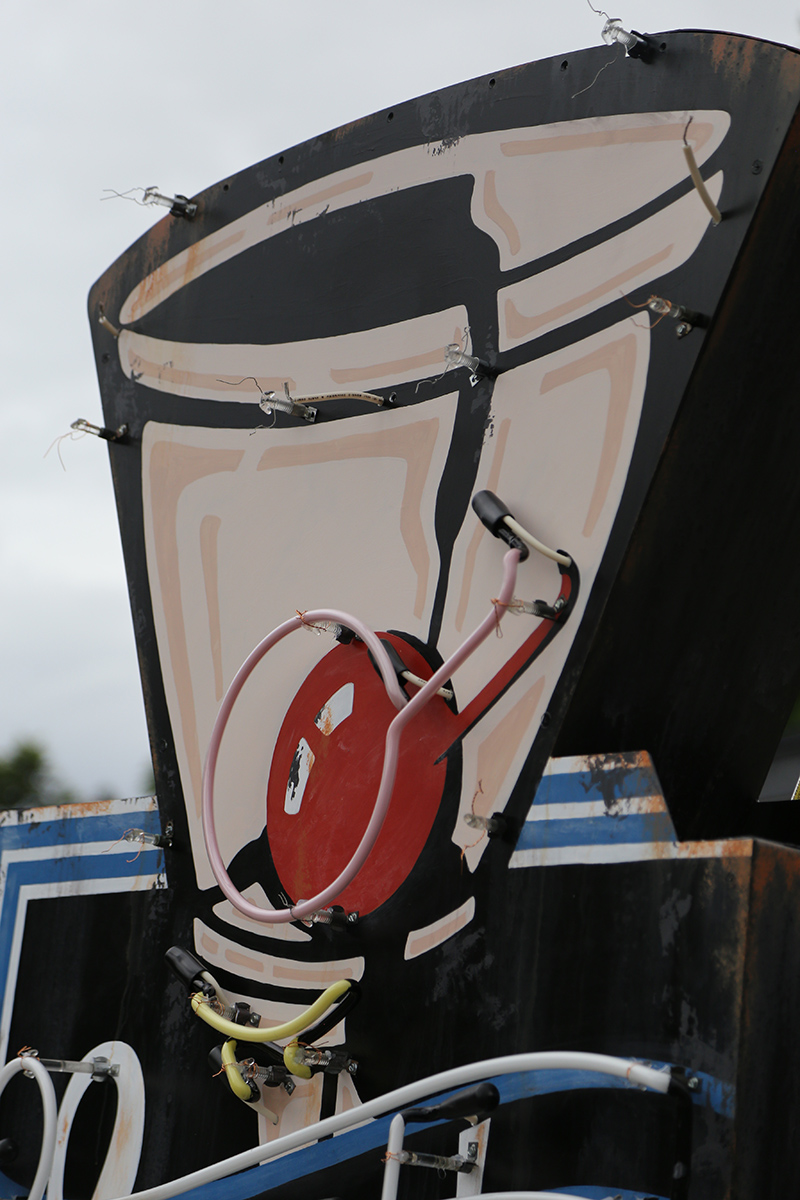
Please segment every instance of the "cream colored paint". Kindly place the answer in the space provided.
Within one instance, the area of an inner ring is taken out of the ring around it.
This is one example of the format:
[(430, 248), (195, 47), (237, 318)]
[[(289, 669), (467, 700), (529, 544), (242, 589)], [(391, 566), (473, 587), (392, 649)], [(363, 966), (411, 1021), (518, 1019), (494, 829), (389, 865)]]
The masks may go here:
[[(213, 912), (219, 919), (227, 924), (251, 934), (256, 934), (268, 944), (275, 941), (306, 942), (311, 941), (311, 935), (291, 924), (287, 923), (267, 927), (244, 916), (226, 899), (213, 906)], [(269, 907), (269, 901), (260, 884), (254, 884), (242, 890), (242, 896), (261, 907)]]
[(154, 389), (181, 396), (237, 403), (257, 403), (263, 391), (283, 392), (284, 381), (289, 383), (291, 393), (297, 397), (345, 390), (357, 384), (358, 389), (388, 387), (444, 372), (446, 344), (462, 341), (468, 320), (465, 306), (454, 306), (448, 310), (365, 331), (333, 337), (271, 345), (248, 345), (174, 342), (123, 330), (117, 343), (121, 366), (126, 375)]
[(213, 970), (219, 968), (236, 975), (241, 979), (248, 979), (288, 989), (309, 989), (321, 992), (334, 983), (342, 979), (361, 980), (366, 965), (362, 956), (341, 960), (305, 962), (271, 954), (249, 950), (228, 938), (212, 932), (198, 917), (194, 919), (195, 946)]
[(221, 653), (221, 631), (218, 598), (218, 570), (217, 545), (220, 523), (220, 518), (209, 514), (203, 518), (199, 530), (208, 619), (210, 646), (214, 670), (215, 692), (217, 700), (221, 701), (223, 695)]
[[(712, 220), (697, 194), (691, 192), (659, 212), (622, 233), (551, 269), (503, 288), (498, 292), (498, 309), (500, 320), (500, 350), (506, 350), (588, 314), (674, 270), (692, 256)], [(723, 189), (721, 172), (708, 182), (708, 191), (717, 202)]]
[[(376, 412), (344, 422), (248, 435), (248, 431), (191, 429), (147, 424), (143, 440), (143, 486), (145, 541), (159, 651), (200, 887), (212, 886), (199, 819), (201, 766), (218, 708), (217, 684), (220, 665), (224, 689), (256, 642), (296, 611), (325, 606), (351, 611), (376, 629), (399, 628), (425, 638), (439, 567), (432, 523), (437, 491), (451, 439), (456, 397), (448, 395), (414, 408)], [(220, 845), (227, 862), (244, 843), (260, 836), (265, 822), (265, 796), (274, 742), (288, 704), (313, 665), (336, 645), (329, 636), (301, 630), (276, 647), (256, 670), (235, 708), (221, 750), (217, 779), (217, 820)], [(210, 572), (204, 564), (200, 531), (207, 516), (217, 517), (217, 603), (221, 633), (217, 659), (209, 603), (202, 602)]]
[[(146, 426), (143, 449), (145, 536), (158, 642), (200, 886), (212, 884), (199, 826), (200, 772), (220, 693), (257, 640), (294, 611), (326, 605), (352, 611), (377, 629), (395, 627), (425, 638), (439, 565), (433, 530), (437, 491), (450, 441), (456, 398), (449, 396), (410, 409), (376, 412), (341, 423), (255, 433)], [(492, 810), (502, 810), (578, 627), (625, 483), (644, 394), (650, 334), (640, 317), (499, 376), (493, 395), (494, 438), (488, 435), (474, 490), (491, 485), (538, 538), (575, 555), (582, 577), (581, 593), (567, 630), (544, 651), (535, 670), (546, 682), (535, 704), (526, 705), (531, 679), (525, 674), (465, 741), (461, 811), (472, 803), (480, 782), (480, 748), (486, 741), (508, 767), (493, 785)], [(283, 202), (281, 212), (269, 206), (202, 244), (191, 265), (191, 279), (294, 222), (321, 215), (320, 183), (324, 182), (334, 208), (403, 182), (472, 173), (482, 181), (472, 197), (473, 220), (498, 240), (502, 266), (529, 260), (632, 211), (684, 177), (679, 136), (689, 114), (642, 114), (467, 138), (451, 148), (416, 147), (378, 161), (368, 180), (341, 172)], [(304, 393), (355, 382), (365, 386), (417, 378), (424, 360), (463, 332), (468, 314), (459, 307), (383, 329), (283, 347), (207, 347), (157, 343), (124, 330), (119, 352), (129, 371), (155, 363), (149, 383), (183, 395), (208, 395), (208, 379), (254, 374), (260, 385), (287, 377)], [(609, 302), (622, 282), (633, 287), (687, 259), (707, 228), (708, 216), (693, 191), (640, 225), (556, 268), (502, 290), (501, 316), (510, 313), (519, 342)], [(218, 770), (218, 826), (223, 856), (227, 859), (263, 830), (265, 793), (274, 740), (287, 704), (308, 672), (332, 644), (303, 631), (275, 649), (249, 682), (231, 721)], [(439, 650), (446, 656), (484, 615), (499, 585), (502, 550), (494, 540), (480, 535), (470, 512), (455, 544)], [(529, 635), (536, 618), (508, 616), (501, 639), (490, 638), (455, 678), (462, 709)], [(131, 297), (131, 312), (147, 312), (180, 287), (188, 269), (175, 260)], [(559, 588), (556, 566), (534, 556), (521, 568), (518, 595), (553, 599)], [(729, 128), (726, 114), (696, 114), (699, 160), (713, 153)], [(217, 399), (257, 399), (253, 384), (214, 393)], [(468, 861), (474, 870), (485, 840)]]
[[(487, 487), (498, 493), (519, 521), (544, 543), (574, 555), (581, 577), (580, 593), (569, 622), (463, 742), (462, 792), (452, 839), (464, 849), (467, 863), (474, 871), (488, 843), (462, 822), (478, 794), (488, 813), (502, 811), (531, 746), (583, 614), (624, 487), (641, 414), (649, 358), (650, 330), (630, 317), (616, 326), (499, 377), (491, 406), (496, 437), (509, 421), (512, 432), (498, 453), (492, 453), (492, 437), (485, 444), (474, 491)], [(503, 545), (488, 535), (475, 542), (474, 526), (467, 519), (457, 539), (453, 556), (440, 651), (450, 654), (465, 633), (479, 622), (500, 587)], [(533, 616), (508, 614), (502, 623), (502, 638), (490, 637), (454, 676), (458, 704), (462, 710), (528, 637), (539, 622)], [(559, 591), (561, 577), (555, 564), (534, 553), (519, 568), (516, 595), (527, 600), (540, 598), (552, 603)], [(509, 765), (487, 787), (481, 783), (486, 764), (494, 758)], [(547, 681), (531, 706), (523, 702), (534, 681), (543, 676)], [(456, 615), (462, 620), (463, 632), (456, 631)], [(480, 752), (488, 738), (491, 752)]]
[(410, 931), (407, 937), (404, 955), (406, 961), (420, 956), (435, 948), (467, 926), (475, 915), (475, 900), (471, 896), (465, 903), (448, 915), (422, 928)]
[[(469, 175), (476, 181), (472, 201), (472, 219), (497, 242), (502, 270), (534, 259), (635, 211), (687, 177), (681, 148), (683, 132), (690, 116), (694, 117), (688, 136), (701, 166), (725, 138), (731, 120), (726, 112), (689, 111), (630, 114), (471, 135), (453, 143), (428, 143), (404, 149), (330, 175), (266, 203), (170, 259), (136, 286), (120, 308), (119, 320), (124, 326), (141, 318), (188, 283), (239, 254), (291, 228), (358, 203), (420, 184)], [(493, 173), (487, 194), (486, 176)], [(517, 235), (509, 236), (510, 222)]]

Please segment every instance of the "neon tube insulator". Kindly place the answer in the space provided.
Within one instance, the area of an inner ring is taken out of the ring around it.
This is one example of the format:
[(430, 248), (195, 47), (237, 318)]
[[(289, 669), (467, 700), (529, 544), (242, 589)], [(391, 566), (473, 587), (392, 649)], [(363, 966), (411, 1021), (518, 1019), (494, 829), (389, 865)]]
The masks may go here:
[(98, 323), (116, 339), (119, 338), (120, 333), (120, 329), (117, 327), (106, 317), (105, 313), (101, 311), (98, 317)]
[(464, 814), (463, 818), (466, 825), (475, 830), (479, 830), (486, 833), (490, 836), (498, 834), (504, 831), (506, 822), (501, 818), (496, 816), (487, 817), (470, 812)]
[(81, 432), (89, 433), (102, 439), (112, 442), (119, 441), (125, 437), (128, 432), (128, 424), (122, 424), (115, 430), (95, 425), (81, 418), (72, 422), (70, 428), (76, 431)]
[(470, 383), (473, 387), (479, 382), (486, 370), (485, 366), (478, 357), (465, 353), (456, 342), (445, 346), (445, 372), (452, 368), (465, 367), (470, 371)]
[(358, 911), (346, 912), (342, 909), (334, 907), (328, 907), (311, 913), (308, 919), (309, 923), (337, 926), (342, 927), (353, 926), (358, 923), (359, 915)]
[(298, 1046), (294, 1047), (294, 1060), (296, 1064), (308, 1067), (320, 1067), (332, 1073), (339, 1073), (344, 1070), (354, 1076), (357, 1072), (357, 1063), (341, 1050), (320, 1049), (313, 1047)]
[(284, 1067), (264, 1066), (257, 1063), (252, 1057), (238, 1060), (237, 1065), (245, 1082), (262, 1082), (269, 1086), (275, 1087), (279, 1086), (284, 1088), (288, 1095), (292, 1094), (296, 1086), (291, 1077), (285, 1074)]
[(604, 41), (609, 45), (616, 43), (623, 45), (628, 54), (647, 44), (645, 39), (633, 32), (625, 30), (618, 18), (610, 18), (606, 22), (601, 32)]
[(473, 373), (477, 372), (481, 365), (479, 358), (475, 356), (466, 354), (456, 343), (445, 346), (445, 359), (448, 367), (454, 368), (461, 367), (466, 367)]
[(288, 383), (284, 383), (285, 397), (280, 397), (273, 391), (263, 393), (258, 406), (269, 416), (276, 410), (292, 416), (298, 416), (309, 422), (315, 421), (318, 409), (294, 400), (289, 393)]
[(157, 187), (149, 187), (145, 189), (142, 203), (148, 205), (156, 205), (168, 208), (173, 216), (180, 216), (190, 220), (196, 215), (198, 208), (197, 203), (190, 201), (186, 196), (179, 194), (171, 196), (160, 193)]
[(460, 1155), (450, 1157), (403, 1150), (398, 1152), (397, 1157), (401, 1165), (406, 1165), (422, 1167), (443, 1171), (466, 1173), (472, 1172), (476, 1164)]
[(152, 834), (140, 829), (130, 829), (125, 832), (124, 837), (125, 842), (136, 843), (143, 846), (148, 845), (156, 847), (171, 847), (173, 830), (172, 823), (168, 821), (164, 834)]

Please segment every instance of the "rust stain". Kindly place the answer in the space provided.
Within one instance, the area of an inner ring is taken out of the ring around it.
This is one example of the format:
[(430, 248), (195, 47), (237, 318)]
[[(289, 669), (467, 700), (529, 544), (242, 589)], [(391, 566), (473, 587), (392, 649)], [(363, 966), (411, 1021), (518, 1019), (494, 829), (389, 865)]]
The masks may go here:
[(217, 257), (237, 245), (246, 236), (243, 229), (226, 237), (212, 236), (193, 244), (189, 248), (163, 263), (140, 282), (122, 306), (120, 319), (126, 324), (136, 320), (165, 299), (167, 295), (190, 282)]
[(760, 44), (752, 39), (730, 36), (723, 33), (712, 36), (710, 51), (711, 62), (716, 72), (722, 72), (740, 86), (746, 86), (753, 72)]
[(320, 711), (315, 719), (315, 723), (325, 737), (329, 737), (333, 731), (334, 727), (333, 722), (333, 715), (327, 703)]
[[(723, 978), (735, 981), (741, 980), (744, 972), (750, 902), (751, 878), (753, 874), (752, 858), (725, 859), (724, 872), (736, 895), (736, 903), (732, 921), (728, 928), (728, 938), (715, 946), (712, 955), (715, 971)], [(720, 887), (719, 876), (715, 879), (712, 871), (706, 871), (705, 885), (709, 890)]]
[(113, 1141), (114, 1157), (120, 1156), (124, 1155), (127, 1144), (131, 1139), (132, 1127), (132, 1114), (125, 1111), (123, 1107), (118, 1105), (117, 1116), (113, 1136)]

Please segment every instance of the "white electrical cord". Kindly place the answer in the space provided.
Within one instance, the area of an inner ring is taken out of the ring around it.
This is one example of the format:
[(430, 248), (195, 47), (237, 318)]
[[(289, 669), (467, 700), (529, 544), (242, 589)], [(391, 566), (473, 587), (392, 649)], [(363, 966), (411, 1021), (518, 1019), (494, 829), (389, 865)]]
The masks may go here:
[(593, 1053), (554, 1051), (505, 1056), (455, 1068), (395, 1090), (346, 1112), (340, 1113), (277, 1139), (265, 1145), (260, 1145), (168, 1183), (117, 1200), (168, 1200), (185, 1192), (258, 1165), (303, 1146), (444, 1091), (467, 1086), (498, 1075), (544, 1070), (568, 1070), (593, 1072), (626, 1080), (632, 1085), (667, 1094), (671, 1080), (669, 1073), (624, 1059)]
[(503, 519), (508, 528), (514, 533), (532, 549), (555, 562), (569, 568), (572, 564), (571, 557), (549, 548), (533, 536), (510, 515), (506, 515)]
[(7, 1063), (0, 1073), (0, 1096), (13, 1076), (22, 1071), (27, 1072), (34, 1076), (41, 1095), (43, 1114), (43, 1130), (39, 1161), (28, 1200), (41, 1200), (47, 1186), (52, 1168), (56, 1145), (57, 1127), (57, 1108), (54, 1088), (49, 1073), (39, 1060), (32, 1057), (18, 1057)]

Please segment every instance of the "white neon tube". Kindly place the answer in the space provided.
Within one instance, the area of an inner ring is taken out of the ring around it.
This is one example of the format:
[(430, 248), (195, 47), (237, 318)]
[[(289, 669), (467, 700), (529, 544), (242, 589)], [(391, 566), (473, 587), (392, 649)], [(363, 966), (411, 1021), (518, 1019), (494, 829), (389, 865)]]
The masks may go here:
[(395, 1200), (399, 1181), (400, 1162), (398, 1156), (403, 1146), (405, 1127), (405, 1120), (399, 1112), (392, 1120), (387, 1143), (385, 1163), (381, 1196), (381, 1200)]
[(670, 1074), (629, 1060), (593, 1053), (556, 1051), (505, 1056), (455, 1068), (402, 1087), (348, 1111), (340, 1113), (264, 1145), (260, 1145), (165, 1184), (123, 1197), (117, 1200), (168, 1200), (192, 1189), (264, 1163), (276, 1157), (328, 1136), (441, 1092), (469, 1085), (494, 1076), (541, 1070), (567, 1070), (592, 1072), (623, 1079), (634, 1085), (666, 1094), (671, 1082)]
[(22, 1071), (28, 1072), (34, 1076), (41, 1095), (43, 1112), (43, 1130), (39, 1162), (28, 1200), (41, 1200), (48, 1183), (52, 1168), (56, 1145), (57, 1127), (57, 1108), (54, 1088), (47, 1069), (34, 1057), (17, 1057), (6, 1064), (0, 1072), (0, 1096), (14, 1075)]
[(572, 559), (567, 555), (551, 549), (537, 539), (532, 535), (510, 515), (506, 515), (503, 519), (508, 528), (514, 533), (532, 549), (555, 562), (569, 568), (572, 564)]

